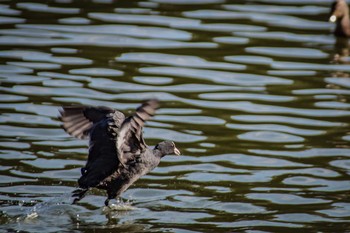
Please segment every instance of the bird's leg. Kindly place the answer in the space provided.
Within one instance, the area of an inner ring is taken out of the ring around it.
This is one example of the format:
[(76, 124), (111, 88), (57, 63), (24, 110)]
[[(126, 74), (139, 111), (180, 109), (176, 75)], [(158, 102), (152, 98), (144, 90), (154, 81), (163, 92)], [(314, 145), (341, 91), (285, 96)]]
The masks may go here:
[(107, 198), (104, 203), (107, 208), (109, 205), (109, 203), (110, 199), (108, 198)]
[(108, 208), (110, 200), (115, 199), (117, 197), (116, 193), (111, 190), (107, 190), (107, 194), (108, 196), (106, 200), (105, 201), (105, 206), (107, 206)]

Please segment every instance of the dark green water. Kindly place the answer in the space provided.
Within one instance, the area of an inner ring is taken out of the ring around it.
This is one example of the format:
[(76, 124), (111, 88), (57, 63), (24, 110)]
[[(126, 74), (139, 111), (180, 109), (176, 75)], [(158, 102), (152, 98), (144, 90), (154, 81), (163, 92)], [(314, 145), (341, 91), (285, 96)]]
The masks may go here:
[[(91, 1), (58, 0), (54, 1), (1, 1), (0, 9), (0, 231), (45, 232), (244, 232), (350, 232), (350, 133), (350, 89), (348, 40), (336, 40), (331, 32), (335, 26), (327, 22), (331, 1), (311, 0), (296, 1), (276, 0), (174, 0), (128, 1), (99, 0)], [(152, 146), (162, 139), (173, 140), (183, 153), (181, 157), (167, 156), (158, 168), (134, 184), (123, 196), (134, 207), (127, 211), (106, 210), (102, 207), (105, 197), (103, 191), (94, 190), (77, 205), (70, 205), (69, 193), (74, 190), (80, 171), (86, 160), (87, 142), (70, 137), (60, 127), (57, 117), (59, 106), (73, 104), (106, 105), (130, 113), (145, 99), (155, 97), (161, 100), (161, 108), (145, 128), (146, 142)]]

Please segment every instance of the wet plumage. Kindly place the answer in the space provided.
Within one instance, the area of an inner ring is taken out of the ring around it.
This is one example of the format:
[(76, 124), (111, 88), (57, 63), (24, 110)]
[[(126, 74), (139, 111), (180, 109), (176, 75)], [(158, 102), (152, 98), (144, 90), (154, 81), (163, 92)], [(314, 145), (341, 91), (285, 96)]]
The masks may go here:
[(75, 137), (82, 139), (89, 139), (89, 151), (87, 163), (81, 170), (81, 176), (78, 181), (79, 189), (74, 191), (75, 201), (76, 202), (83, 198), (87, 191), (91, 188), (96, 187), (107, 191), (108, 197), (105, 203), (108, 206), (108, 201), (121, 195), (132, 183), (158, 166), (161, 158), (168, 154), (179, 154), (179, 150), (175, 146), (174, 142), (166, 141), (157, 144), (153, 150), (149, 149), (144, 140), (142, 130), (146, 120), (150, 119), (154, 114), (159, 105), (157, 100), (148, 100), (141, 105), (132, 116), (125, 118), (124, 114), (117, 110), (106, 107), (76, 106), (62, 107), (60, 119), (63, 122), (62, 127), (66, 132)]

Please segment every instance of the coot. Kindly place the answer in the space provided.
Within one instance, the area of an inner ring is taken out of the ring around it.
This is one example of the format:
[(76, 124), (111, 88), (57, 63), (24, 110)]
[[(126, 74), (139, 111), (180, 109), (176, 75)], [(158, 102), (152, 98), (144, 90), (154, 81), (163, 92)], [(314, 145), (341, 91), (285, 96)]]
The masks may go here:
[(331, 15), (329, 19), (330, 22), (336, 23), (336, 28), (334, 32), (335, 36), (346, 37), (350, 37), (350, 27), (349, 10), (348, 6), (345, 0), (337, 0), (332, 4), (331, 11)]
[(60, 118), (63, 123), (62, 126), (65, 131), (71, 135), (80, 139), (89, 138), (89, 151), (87, 163), (81, 170), (81, 176), (78, 181), (79, 189), (73, 192), (74, 202), (75, 203), (83, 198), (89, 189), (94, 187), (106, 190), (108, 195), (104, 205), (108, 206), (109, 200), (120, 196), (132, 184), (142, 176), (146, 174), (158, 166), (162, 157), (172, 154), (179, 155), (180, 151), (176, 147), (173, 141), (164, 141), (159, 143), (152, 149), (148, 148), (143, 138), (142, 129), (146, 120), (150, 119), (154, 114), (160, 103), (156, 100), (148, 100), (141, 105), (132, 116), (126, 118), (122, 112), (108, 107), (76, 106), (71, 106), (63, 107), (60, 111)]

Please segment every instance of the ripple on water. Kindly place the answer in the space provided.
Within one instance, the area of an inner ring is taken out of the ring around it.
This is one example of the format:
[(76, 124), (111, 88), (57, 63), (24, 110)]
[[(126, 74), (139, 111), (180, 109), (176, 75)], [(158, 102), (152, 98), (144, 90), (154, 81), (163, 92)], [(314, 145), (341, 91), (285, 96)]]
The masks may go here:
[(142, 189), (138, 188), (134, 188), (129, 190), (125, 193), (125, 196), (130, 196), (135, 201), (147, 204), (148, 202), (162, 200), (166, 200), (170, 197), (175, 197), (185, 195), (192, 195), (193, 193), (189, 191), (180, 189), (173, 190), (169, 189), (170, 190), (153, 188)]
[(2, 102), (15, 102), (24, 101), (28, 100), (28, 97), (24, 96), (16, 95), (4, 94), (0, 94), (1, 103)]
[(231, 116), (231, 119), (238, 121), (249, 122), (262, 122), (281, 123), (306, 126), (325, 127), (329, 127), (346, 126), (347, 124), (345, 123), (328, 121), (311, 119), (311, 118), (288, 117), (287, 116), (271, 115), (234, 115), (236, 116)]
[(296, 43), (294, 42), (303, 42), (307, 43), (307, 42), (323, 44), (328, 44), (326, 45), (334, 44), (335, 40), (334, 37), (315, 35), (309, 34), (298, 34), (287, 32), (282, 32), (235, 32), (233, 34), (237, 36), (240, 36), (250, 38), (260, 39), (284, 41)]
[[(141, 38), (136, 38), (119, 35), (109, 35), (102, 32), (99, 34), (88, 34), (88, 32), (84, 32), (78, 33), (76, 27), (71, 30), (72, 31), (59, 33), (55, 39), (49, 38), (39, 38), (16, 36), (6, 36), (0, 37), (0, 45), (17, 46), (23, 45), (24, 46), (79, 46), (83, 45), (88, 46), (93, 46), (111, 48), (117, 47), (126, 48), (136, 48), (159, 49), (193, 48), (205, 48), (209, 49), (218, 47), (217, 44), (210, 42), (185, 42), (166, 39), (147, 39), (149, 38), (141, 39), (146, 36), (141, 36)], [(63, 57), (57, 62), (69, 64)], [(164, 35), (164, 32), (155, 33), (157, 32), (147, 32), (151, 35), (159, 34)], [(136, 28), (133, 31), (139, 32), (143, 30)], [(47, 30), (57, 30), (55, 29), (44, 29)], [(35, 28), (34, 26), (28, 28)], [(66, 35), (68, 32), (69, 36)], [(26, 25), (24, 24), (20, 26)]]
[(18, 8), (36, 12), (56, 13), (59, 14), (76, 14), (80, 12), (80, 10), (79, 8), (59, 7), (52, 7), (45, 4), (39, 3), (35, 3), (30, 2), (26, 3), (17, 3), (16, 5)]
[(8, 187), (0, 187), (0, 192), (5, 193), (11, 193), (24, 194), (22, 195), (29, 194), (48, 194), (67, 193), (73, 191), (74, 189), (73, 187), (69, 187), (61, 185), (59, 186), (51, 185), (49, 189), (46, 185), (39, 185), (35, 184), (37, 185), (16, 185)]
[(149, 211), (147, 214), (147, 219), (150, 219), (149, 222), (154, 223), (164, 223), (164, 222), (172, 224), (191, 224), (205, 221), (205, 219), (212, 217), (214, 216), (212, 215), (207, 213), (197, 212), (187, 212), (186, 215), (181, 215), (176, 211), (156, 211), (158, 212), (153, 211)]
[(154, 64), (169, 65), (185, 67), (203, 68), (210, 69), (216, 69), (237, 70), (245, 70), (247, 66), (229, 63), (219, 62), (210, 62), (196, 56), (180, 55), (167, 54), (157, 53), (125, 53), (120, 56), (115, 58), (116, 61), (123, 62), (149, 63)]
[(237, 136), (240, 140), (255, 141), (269, 143), (294, 143), (303, 142), (306, 140), (302, 137), (296, 136), (290, 134), (277, 132), (260, 130), (258, 131), (252, 131), (244, 133), (237, 135)]
[(4, 142), (0, 142), (0, 147), (6, 148), (19, 149), (26, 149), (30, 148), (30, 144), (28, 143), (23, 142), (7, 141), (2, 141)]
[(48, 63), (38, 62), (7, 62), (7, 64), (11, 65), (20, 66), (28, 68), (31, 68), (36, 70), (41, 69), (39, 70), (44, 70), (57, 69), (61, 68), (61, 65), (59, 64)]
[[(152, 27), (141, 26), (131, 25), (81, 25), (77, 26), (65, 25), (34, 24), (33, 24), (23, 24), (18, 26), (21, 28), (27, 28), (35, 29), (50, 30), (62, 32), (85, 33), (89, 33), (103, 35), (103, 34), (112, 35), (119, 35), (136, 37), (145, 38), (164, 39), (179, 40), (188, 40), (192, 37), (191, 33), (184, 31), (170, 28)], [(77, 33), (77, 38), (79, 38), (78, 35)]]
[(246, 197), (250, 199), (259, 200), (263, 200), (282, 205), (301, 205), (316, 204), (320, 204), (329, 203), (332, 201), (318, 198), (307, 198), (292, 194), (280, 193), (248, 193), (250, 194), (246, 194)]
[(42, 83), (40, 82), (44, 81), (49, 79), (45, 77), (43, 77), (32, 75), (14, 74), (1, 74), (0, 72), (0, 78), (1, 82), (6, 83), (19, 84), (34, 83), (32, 84), (38, 83)]
[(50, 159), (38, 158), (34, 160), (26, 160), (22, 161), (22, 163), (27, 164), (34, 167), (44, 169), (60, 169), (64, 168), (68, 166), (72, 166), (77, 165), (81, 166), (85, 164), (85, 162), (84, 161), (80, 161), (68, 159)]
[(338, 160), (331, 161), (330, 164), (331, 165), (335, 167), (337, 167), (345, 170), (349, 175), (350, 173), (350, 159), (346, 159), (342, 160), (343, 159), (336, 159)]
[(276, 151), (272, 150), (254, 149), (250, 149), (249, 152), (262, 155), (284, 156), (288, 157), (299, 158), (303, 158), (324, 157), (334, 157), (341, 156), (350, 157), (350, 149), (348, 148), (312, 148), (310, 149), (306, 149), (298, 151), (288, 150), (290, 151)]
[(169, 93), (176, 92), (182, 92), (193, 93), (197, 92), (218, 91), (236, 90), (239, 91), (245, 90), (256, 91), (260, 91), (264, 89), (263, 87), (255, 87), (245, 86), (241, 87), (237, 86), (217, 85), (201, 84), (189, 84), (171, 85), (165, 86), (143, 85), (134, 83), (124, 82), (101, 78), (93, 78), (89, 84), (91, 88), (112, 91), (141, 91), (145, 92), (150, 91), (155, 91), (151, 93), (139, 93), (136, 95), (132, 93), (126, 93), (115, 95), (122, 99), (124, 98), (128, 98), (136, 100), (142, 100), (142, 98), (153, 96), (153, 98), (160, 98), (163, 100), (171, 100), (178, 101), (182, 99)]
[[(234, 4), (230, 5), (226, 4), (228, 5), (224, 5), (225, 8), (231, 10), (241, 11), (249, 13), (250, 12), (271, 13), (283, 14), (302, 15), (315, 15), (323, 13), (328, 13), (329, 11), (328, 7), (314, 6), (315, 5), (309, 6), (293, 6), (271, 5), (260, 5), (256, 4), (242, 5), (237, 4), (233, 5)], [(278, 3), (279, 3), (283, 1), (279, 1)]]
[(166, 140), (170, 140), (178, 142), (188, 142), (186, 143), (193, 142), (203, 141), (208, 137), (204, 136), (196, 135), (185, 133), (178, 132), (171, 130), (167, 129), (153, 128), (146, 128), (145, 131), (145, 136), (146, 138), (159, 139)]
[(238, 24), (218, 23), (205, 23), (207, 24), (201, 23), (203, 24), (195, 25), (186, 25), (188, 24), (177, 25), (178, 28), (182, 29), (198, 31), (224, 32), (245, 31), (258, 31), (256, 32), (262, 31), (266, 31), (267, 29), (266, 27), (260, 26), (254, 26), (247, 24)]
[(194, 124), (213, 125), (221, 125), (225, 124), (226, 121), (219, 118), (214, 117), (202, 116), (175, 116), (177, 117), (166, 115), (157, 115), (153, 118), (156, 120), (164, 122), (177, 122), (187, 124)]
[(289, 223), (285, 223), (273, 221), (257, 220), (244, 220), (240, 221), (217, 223), (220, 227), (233, 228), (242, 228), (261, 227), (269, 227), (276, 228), (280, 227), (289, 228), (303, 228), (306, 226), (299, 224)]
[(0, 152), (1, 155), (0, 160), (16, 160), (31, 159), (35, 159), (36, 157), (36, 156), (29, 152), (23, 152), (12, 150), (6, 150), (2, 149)]
[(51, 118), (43, 116), (32, 115), (28, 114), (14, 113), (6, 113), (2, 115), (0, 115), (0, 122), (8, 124), (9, 123), (15, 123), (23, 125), (44, 125), (57, 126), (58, 124), (58, 122), (51, 119)]
[(326, 222), (341, 222), (341, 220), (338, 220), (325, 217), (322, 217), (318, 215), (302, 213), (291, 213), (289, 214), (280, 214), (276, 215), (275, 220), (285, 222), (307, 223)]
[(283, 180), (282, 183), (289, 185), (305, 187), (307, 189), (313, 191), (333, 192), (344, 191), (349, 191), (350, 189), (350, 181), (344, 180), (332, 180), (317, 178), (302, 176), (296, 176), (294, 177), (290, 177)]
[(323, 79), (328, 83), (333, 84), (346, 88), (350, 88), (350, 78), (344, 77), (329, 77), (331, 78), (327, 78)]
[(75, 24), (75, 25), (77, 24), (86, 25), (91, 23), (91, 20), (87, 19), (88, 18), (78, 17), (71, 17), (67, 18), (63, 18), (58, 20), (59, 23), (64, 24)]
[[(107, 22), (129, 23), (142, 24), (147, 24), (161, 26), (166, 26), (175, 27), (178, 25), (185, 25), (187, 24), (196, 26), (200, 24), (200, 20), (182, 18), (178, 17), (174, 17), (157, 15), (147, 15), (131, 14), (105, 13), (90, 13), (87, 15), (91, 18), (101, 20)], [(176, 38), (182, 40), (190, 40), (192, 36), (191, 33), (184, 31), (183, 30), (182, 37)]]
[(4, 16), (0, 16), (0, 25), (7, 24), (14, 24), (23, 23), (27, 20), (26, 19), (17, 17), (10, 17)]
[[(303, 136), (312, 136), (321, 135), (326, 133), (326, 131), (318, 130), (310, 130), (298, 128), (287, 126), (275, 124), (226, 124), (226, 127), (237, 130), (249, 130), (253, 131), (257, 129), (259, 129), (259, 131), (264, 131), (268, 132), (269, 131), (273, 132), (274, 131), (278, 131), (291, 134)], [(283, 136), (283, 134), (278, 134), (274, 135), (274, 134), (269, 135), (266, 133), (261, 133), (261, 135), (257, 135), (252, 134), (251, 136), (253, 136), (257, 139), (262, 138), (267, 135), (267, 140), (265, 141), (272, 142), (280, 142), (276, 138), (280, 137), (281, 142), (286, 142), (293, 139)]]
[(175, 1), (169, 0), (151, 0), (154, 2), (165, 4), (183, 5), (200, 5), (213, 4), (217, 4), (222, 3), (225, 1), (223, 0), (179, 0)]
[(249, 40), (248, 38), (240, 37), (225, 36), (225, 37), (223, 36), (221, 37), (214, 37), (213, 40), (215, 42), (225, 44), (240, 44), (238, 45), (244, 44), (248, 44)]
[(78, 75), (97, 76), (103, 76), (108, 77), (121, 76), (125, 73), (122, 71), (114, 69), (102, 68), (82, 68), (80, 69), (75, 69), (69, 70), (69, 73), (74, 75)]
[(0, 129), (0, 135), (8, 137), (25, 137), (33, 140), (47, 137), (60, 136), (58, 135), (64, 136), (64, 134), (58, 129), (38, 128), (30, 127), (32, 128), (26, 127), (21, 127), (5, 125), (2, 125)]
[(52, 87), (82, 87), (83, 85), (83, 84), (78, 82), (66, 80), (47, 80), (43, 82), (43, 86)]
[(309, 108), (310, 109), (304, 108), (296, 108), (280, 106), (268, 105), (258, 104), (247, 101), (237, 101), (233, 102), (225, 101), (207, 101), (191, 99), (183, 99), (182, 101), (196, 106), (207, 107), (205, 108), (225, 109), (236, 110), (253, 113), (267, 113), (284, 114), (301, 115), (307, 117), (313, 116), (320, 117), (334, 117), (346, 116), (350, 115), (350, 111), (345, 110), (341, 110), (327, 109), (328, 110)]
[(264, 212), (266, 213), (268, 211), (263, 207), (258, 206), (248, 203), (244, 203), (238, 202), (240, 203), (219, 203), (212, 207), (213, 210), (226, 211), (224, 212), (235, 214), (258, 214)]
[(1, 73), (16, 74), (21, 74), (32, 73), (33, 71), (33, 69), (17, 66), (11, 65), (0, 65), (0, 67)]
[(92, 78), (88, 76), (76, 75), (71, 75), (58, 73), (50, 72), (38, 72), (37, 74), (40, 76), (48, 77), (52, 78), (68, 80), (82, 81), (89, 82), (91, 79)]
[(272, 47), (249, 47), (244, 49), (248, 52), (251, 53), (266, 55), (280, 57), (286, 57), (291, 58), (289, 57), (308, 59), (317, 59), (326, 58), (329, 56), (328, 53), (325, 53), (320, 50), (314, 49), (302, 48)]
[(284, 76), (302, 76), (300, 77), (307, 76), (313, 76), (317, 74), (317, 72), (316, 71), (304, 70), (269, 70), (268, 69), (267, 74), (271, 75)]
[(345, 202), (339, 202), (337, 203), (332, 203), (331, 208), (322, 210), (318, 210), (319, 213), (324, 214), (330, 217), (335, 217), (337, 218), (348, 217), (346, 218), (350, 217), (350, 204)]
[(280, 167), (278, 168), (285, 167), (307, 167), (311, 165), (301, 163), (293, 162), (283, 159), (272, 158), (270, 157), (256, 156), (241, 154), (224, 154), (222, 155), (217, 155), (209, 156), (204, 160), (207, 161), (216, 162), (220, 161), (224, 161), (229, 163), (230, 164), (253, 167)]
[(151, 76), (134, 76), (133, 79), (135, 81), (141, 83), (153, 85), (161, 85), (173, 83), (174, 79), (172, 78), (167, 77)]
[(316, 102), (315, 105), (317, 107), (325, 108), (336, 109), (350, 109), (350, 104), (348, 103), (341, 102), (337, 101), (322, 101), (320, 102)]
[(12, 176), (0, 175), (0, 184), (6, 185), (14, 183), (21, 183), (28, 182), (28, 183), (37, 181), (37, 179), (32, 179), (16, 177)]
[(204, 93), (199, 95), (199, 97), (204, 99), (219, 100), (256, 100), (272, 102), (287, 102), (295, 100), (296, 98), (292, 96), (272, 95), (264, 94), (244, 93), (220, 92), (222, 93)]
[[(93, 63), (93, 61), (89, 59), (77, 57), (69, 57), (53, 56), (52, 54), (41, 52), (34, 51), (18, 50), (10, 50), (6, 51), (0, 51), (0, 57), (7, 58), (11, 58), (20, 59), (25, 61), (46, 62), (44, 63), (50, 62), (57, 66), (58, 64), (65, 65), (89, 65)], [(22, 71), (23, 69), (28, 70), (24, 73), (31, 73), (32, 69), (21, 67)], [(34, 68), (37, 69), (37, 67)]]
[(228, 85), (256, 86), (273, 85), (285, 85), (292, 84), (293, 81), (286, 79), (269, 76), (249, 74), (219, 71), (199, 69), (186, 68), (176, 67), (146, 67), (138, 69), (141, 73), (161, 75), (166, 75), (175, 76), (186, 77), (194, 79), (207, 80), (217, 83)]
[[(304, 174), (321, 177), (339, 177), (340, 174), (331, 170), (319, 168), (302, 168), (300, 169), (290, 169), (286, 170), (282, 169), (274, 170), (261, 170), (250, 172), (250, 174), (242, 174), (233, 176), (233, 181), (242, 183), (249, 182), (249, 183), (254, 182), (258, 182), (263, 183), (270, 182), (280, 177), (287, 176), (293, 174), (299, 175), (300, 174)], [(254, 188), (251, 190), (258, 191), (273, 191), (277, 190), (290, 191), (297, 191), (298, 190), (293, 190), (286, 188), (273, 188), (270, 187), (266, 188)], [(305, 166), (311, 166), (306, 164), (305, 164)]]
[(287, 69), (293, 70), (291, 69), (300, 70), (307, 70), (326, 71), (350, 71), (350, 65), (346, 65), (342, 64), (343, 65), (333, 64), (323, 64), (313, 63), (293, 62), (274, 61), (271, 65), (272, 68), (279, 69), (284, 69), (289, 70)]
[(244, 64), (248, 64), (265, 65), (270, 65), (273, 61), (273, 59), (271, 58), (261, 56), (243, 55), (234, 55), (230, 56), (225, 56), (224, 59), (225, 61), (242, 63)]

